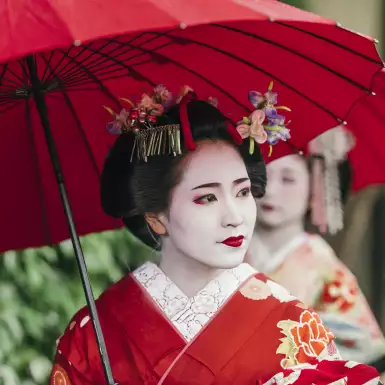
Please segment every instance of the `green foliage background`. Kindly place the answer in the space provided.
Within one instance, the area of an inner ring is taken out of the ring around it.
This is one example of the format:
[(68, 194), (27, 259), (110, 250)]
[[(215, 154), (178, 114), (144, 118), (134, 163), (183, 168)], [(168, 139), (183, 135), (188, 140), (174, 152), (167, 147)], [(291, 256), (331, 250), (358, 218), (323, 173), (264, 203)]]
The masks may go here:
[[(85, 300), (74, 254), (70, 240), (56, 246), (33, 249), (17, 252), (8, 252), (0, 257), (0, 384), (9, 385), (42, 385), (47, 383), (56, 346), (55, 342), (65, 328), (68, 322), (77, 310), (85, 305)], [(120, 279), (125, 273), (141, 264), (146, 259), (151, 259), (153, 252), (141, 244), (124, 229), (86, 236), (81, 241), (95, 297), (99, 295), (109, 284)]]

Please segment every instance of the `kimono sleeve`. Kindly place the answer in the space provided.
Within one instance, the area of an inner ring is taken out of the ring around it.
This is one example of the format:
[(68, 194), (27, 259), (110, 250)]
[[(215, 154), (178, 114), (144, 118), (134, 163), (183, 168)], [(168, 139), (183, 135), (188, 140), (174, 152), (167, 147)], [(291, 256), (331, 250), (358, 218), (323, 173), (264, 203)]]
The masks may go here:
[(64, 333), (57, 341), (57, 351), (50, 377), (49, 385), (91, 385), (96, 383), (93, 380), (93, 372), (95, 369), (92, 364), (92, 360), (90, 356), (90, 349), (94, 349), (92, 345), (90, 347), (90, 341), (92, 334), (92, 324), (86, 310), (83, 309), (71, 320)]
[(264, 385), (280, 385), (289, 384), (300, 385), (311, 384), (324, 385), (335, 384), (342, 385), (346, 384), (353, 385), (374, 385), (381, 384), (378, 372), (372, 367), (351, 361), (343, 361), (338, 352), (334, 340), (334, 336), (324, 325), (317, 313), (300, 303), (293, 303), (288, 305), (282, 320), (278, 324), (282, 336), (280, 345), (277, 350), (277, 354), (282, 355), (281, 366), (283, 370), (265, 381), (259, 381)]

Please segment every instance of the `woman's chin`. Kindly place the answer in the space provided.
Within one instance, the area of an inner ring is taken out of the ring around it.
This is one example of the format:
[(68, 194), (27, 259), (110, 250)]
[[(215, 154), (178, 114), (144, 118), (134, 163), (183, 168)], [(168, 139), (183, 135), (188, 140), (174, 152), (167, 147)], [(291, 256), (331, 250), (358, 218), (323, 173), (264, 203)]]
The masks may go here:
[(258, 217), (258, 221), (257, 223), (261, 226), (268, 229), (273, 229), (279, 227), (283, 222), (282, 218), (277, 217), (277, 215), (273, 214), (259, 215)]
[(232, 253), (223, 253), (222, 257), (215, 261), (215, 266), (212, 266), (219, 269), (230, 269), (235, 268), (244, 262), (246, 252), (247, 251), (242, 248), (242, 250), (238, 250)]

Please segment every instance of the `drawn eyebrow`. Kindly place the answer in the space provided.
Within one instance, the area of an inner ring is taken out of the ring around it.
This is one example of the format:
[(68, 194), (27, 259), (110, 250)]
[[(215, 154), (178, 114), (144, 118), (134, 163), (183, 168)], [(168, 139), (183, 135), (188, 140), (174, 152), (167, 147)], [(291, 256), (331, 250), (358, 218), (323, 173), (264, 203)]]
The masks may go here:
[(204, 188), (208, 188), (219, 187), (220, 185), (220, 183), (215, 182), (211, 183), (208, 183), (197, 186), (191, 189), (194, 190)]
[[(213, 183), (208, 183), (197, 186), (191, 189), (194, 190), (195, 190), (203, 188), (210, 188), (219, 187), (221, 184), (217, 182), (211, 182)], [(249, 180), (249, 178), (245, 177), (244, 178), (240, 178), (233, 181), (233, 184), (236, 185), (237, 185)]]

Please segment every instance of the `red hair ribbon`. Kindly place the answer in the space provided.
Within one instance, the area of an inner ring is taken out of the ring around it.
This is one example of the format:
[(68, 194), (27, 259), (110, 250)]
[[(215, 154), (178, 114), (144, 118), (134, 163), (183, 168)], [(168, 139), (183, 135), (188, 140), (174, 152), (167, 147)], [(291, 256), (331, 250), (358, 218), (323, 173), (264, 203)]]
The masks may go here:
[(192, 92), (188, 92), (187, 94), (183, 96), (182, 100), (180, 102), (180, 114), (181, 128), (183, 135), (185, 147), (187, 151), (192, 151), (196, 149), (196, 145), (193, 138), (191, 131), (190, 123), (188, 117), (187, 108), (187, 104), (192, 100), (196, 99), (196, 95)]
[[(180, 115), (181, 127), (184, 139), (185, 146), (186, 150), (191, 151), (196, 150), (196, 145), (193, 138), (191, 131), (190, 123), (188, 117), (187, 108), (187, 104), (191, 101), (196, 99), (196, 94), (190, 91), (184, 96), (180, 102)], [(243, 140), (236, 128), (229, 123), (227, 129), (235, 144), (240, 145), (242, 144)]]

